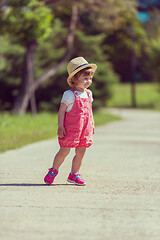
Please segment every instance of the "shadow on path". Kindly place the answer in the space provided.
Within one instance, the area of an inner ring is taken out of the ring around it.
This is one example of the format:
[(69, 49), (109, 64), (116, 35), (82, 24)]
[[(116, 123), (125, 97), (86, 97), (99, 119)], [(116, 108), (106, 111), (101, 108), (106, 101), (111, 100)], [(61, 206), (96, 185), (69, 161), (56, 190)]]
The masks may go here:
[(34, 184), (30, 183), (32, 184), (28, 183), (12, 183), (8, 184), (0, 184), (0, 187), (6, 186), (10, 187), (9, 186), (15, 187), (22, 186), (20, 187), (25, 187), (40, 186), (54, 186), (52, 187), (57, 186), (77, 186), (74, 184), (66, 184), (68, 183), (64, 184), (50, 184), (52, 185), (47, 184), (43, 183), (45, 184), (36, 184), (32, 183)]

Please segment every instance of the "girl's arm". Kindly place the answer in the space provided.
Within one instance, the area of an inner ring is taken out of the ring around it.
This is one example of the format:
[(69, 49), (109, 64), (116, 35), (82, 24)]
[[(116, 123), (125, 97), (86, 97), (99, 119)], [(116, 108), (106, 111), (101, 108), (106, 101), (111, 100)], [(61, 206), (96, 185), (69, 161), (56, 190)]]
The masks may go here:
[(62, 138), (64, 137), (66, 133), (64, 127), (64, 120), (65, 114), (67, 107), (67, 105), (65, 103), (61, 102), (58, 114), (58, 133), (57, 131), (58, 137)]

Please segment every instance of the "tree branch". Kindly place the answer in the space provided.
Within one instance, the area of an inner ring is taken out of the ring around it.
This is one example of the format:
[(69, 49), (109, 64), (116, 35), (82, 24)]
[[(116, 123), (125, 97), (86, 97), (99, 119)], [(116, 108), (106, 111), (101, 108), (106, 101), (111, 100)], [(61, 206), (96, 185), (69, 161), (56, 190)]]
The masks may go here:
[(33, 85), (32, 92), (33, 92), (39, 88), (39, 86), (51, 77), (53, 77), (64, 64), (69, 60), (74, 41), (74, 31), (76, 28), (76, 26), (78, 18), (78, 8), (76, 2), (73, 2), (72, 8), (72, 12), (69, 29), (67, 37), (66, 46), (66, 51), (64, 55), (60, 61), (56, 66), (49, 70), (40, 77), (36, 79), (35, 80), (34, 87)]

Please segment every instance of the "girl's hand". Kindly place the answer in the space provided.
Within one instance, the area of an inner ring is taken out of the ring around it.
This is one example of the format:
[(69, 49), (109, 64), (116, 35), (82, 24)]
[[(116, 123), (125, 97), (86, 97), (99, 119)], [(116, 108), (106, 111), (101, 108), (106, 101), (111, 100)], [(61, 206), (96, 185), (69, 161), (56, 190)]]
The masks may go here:
[(57, 131), (58, 137), (63, 138), (65, 136), (66, 132), (65, 133), (65, 129), (62, 125), (62, 127), (58, 127), (58, 133)]

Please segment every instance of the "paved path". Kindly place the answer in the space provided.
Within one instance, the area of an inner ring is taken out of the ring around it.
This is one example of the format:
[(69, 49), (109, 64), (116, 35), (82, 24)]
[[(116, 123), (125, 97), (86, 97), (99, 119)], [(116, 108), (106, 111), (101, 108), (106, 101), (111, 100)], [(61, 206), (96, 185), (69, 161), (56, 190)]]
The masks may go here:
[(54, 185), (48, 186), (43, 183), (43, 178), (47, 170), (51, 165), (53, 156), (58, 149), (58, 145), (56, 140), (45, 141), (27, 146), (15, 151), (9, 151), (0, 155), (1, 172), (0, 195), (0, 222), (0, 240), (84, 240), (160, 240), (160, 113), (148, 111), (128, 110), (111, 110), (123, 117), (122, 121), (115, 122), (105, 126), (96, 128), (95, 139), (95, 143), (87, 152), (81, 172), (87, 182), (87, 186), (83, 187), (74, 186), (66, 183), (66, 179), (70, 170), (72, 151), (71, 156), (67, 158), (61, 168)]

